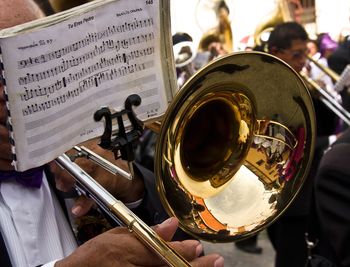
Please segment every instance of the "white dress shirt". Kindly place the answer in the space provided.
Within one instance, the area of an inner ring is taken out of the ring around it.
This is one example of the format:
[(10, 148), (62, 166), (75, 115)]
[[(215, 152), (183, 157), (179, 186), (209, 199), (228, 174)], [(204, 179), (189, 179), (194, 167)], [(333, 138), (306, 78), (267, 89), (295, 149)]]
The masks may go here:
[(43, 183), (40, 189), (26, 187), (14, 181), (6, 181), (0, 183), (0, 230), (9, 253), (11, 262), (14, 267), (32, 267), (44, 264), (48, 264), (44, 266), (53, 266), (56, 260), (61, 259), (70, 254), (77, 246), (73, 233), (67, 220), (54, 194), (51, 190), (44, 174)]
[[(310, 78), (317, 81), (318, 80), (320, 80), (324, 82), (327, 90), (333, 89), (334, 85), (331, 78), (322, 70), (314, 63), (312, 62), (310, 62), (310, 68), (311, 66), (310, 74)], [(327, 68), (328, 66), (327, 59), (321, 56), (322, 55), (318, 52), (312, 56), (313, 59), (323, 66)]]

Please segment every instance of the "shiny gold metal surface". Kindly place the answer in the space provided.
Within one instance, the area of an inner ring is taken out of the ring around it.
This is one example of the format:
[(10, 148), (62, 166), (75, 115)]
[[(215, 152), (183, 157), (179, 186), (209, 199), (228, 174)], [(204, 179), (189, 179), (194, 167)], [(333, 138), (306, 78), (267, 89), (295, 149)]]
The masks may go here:
[[(217, 42), (222, 44), (223, 48), (227, 53), (231, 53), (233, 50), (233, 34), (229, 17), (229, 10), (222, 6), (221, 8), (218, 4), (214, 4), (214, 6), (210, 8), (211, 12), (215, 11), (215, 16), (217, 21), (217, 25), (215, 27), (205, 30), (199, 42), (198, 47), (198, 51), (201, 52), (208, 51), (212, 53), (215, 52), (211, 51), (210, 44)], [(206, 6), (211, 6), (205, 1), (199, 1), (198, 5), (203, 7)], [(201, 13), (207, 15), (204, 9), (200, 9)], [(201, 22), (207, 21), (207, 17), (203, 17)], [(221, 1), (224, 5), (228, 8), (225, 3), (225, 1)], [(215, 53), (212, 57), (216, 57)], [(217, 3), (221, 3), (218, 0)], [(214, 2), (210, 3), (213, 4)]]
[[(244, 52), (221, 57), (196, 73), (177, 94), (170, 105), (162, 122), (155, 156), (157, 184), (160, 197), (169, 214), (178, 217), (182, 229), (198, 238), (213, 242), (226, 242), (238, 240), (260, 231), (280, 216), (290, 204), (302, 186), (313, 155), (315, 135), (315, 117), (311, 98), (308, 90), (298, 74), (282, 61), (268, 54), (256, 52)], [(142, 240), (170, 266), (191, 266), (185, 260), (123, 204), (117, 200), (65, 155), (55, 160), (71, 173), (76, 180), (81, 192), (85, 192), (97, 202), (115, 220), (124, 224)], [(107, 169), (115, 169), (112, 165)], [(100, 167), (107, 163), (103, 161)]]
[(214, 242), (226, 242), (238, 240), (261, 230), (281, 215), (295, 197), (302, 185), (313, 155), (315, 131), (315, 117), (311, 98), (305, 85), (297, 73), (282, 61), (268, 54), (256, 52), (244, 52), (221, 57), (196, 73), (177, 94), (167, 110), (158, 139), (155, 159), (157, 183), (161, 199), (169, 214), (178, 217), (182, 229), (198, 238)]
[(295, 21), (295, 18), (293, 12), (294, 1), (286, 0), (277, 0), (276, 7), (274, 11), (257, 25), (257, 26), (254, 33), (254, 39), (255, 45), (260, 46), (265, 44), (269, 35), (273, 29), (276, 25), (282, 23), (282, 22)]

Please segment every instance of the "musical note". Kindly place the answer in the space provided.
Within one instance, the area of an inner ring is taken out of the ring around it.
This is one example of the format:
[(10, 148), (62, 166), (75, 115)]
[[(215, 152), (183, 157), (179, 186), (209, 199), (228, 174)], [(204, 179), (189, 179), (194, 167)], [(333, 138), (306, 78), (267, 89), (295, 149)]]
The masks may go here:
[[(74, 43), (55, 51), (40, 55), (34, 58), (30, 57), (21, 60), (17, 62), (18, 69), (29, 68), (36, 65), (60, 58), (87, 46), (100, 40), (114, 35), (146, 28), (151, 28), (154, 24), (153, 18), (138, 19), (134, 18), (132, 22), (126, 22), (120, 25), (115, 25), (109, 26), (105, 29), (101, 31), (97, 32), (88, 33), (86, 37), (79, 41)], [(125, 39), (121, 43), (126, 45), (130, 42)], [(148, 37), (143, 36), (144, 39)]]
[[(79, 96), (82, 93), (91, 88), (95, 87), (99, 87), (102, 83), (117, 79), (120, 77), (124, 77), (128, 75), (133, 73), (138, 72), (154, 67), (154, 61), (153, 60), (145, 62), (138, 64), (133, 64), (128, 66), (124, 66), (116, 68), (95, 74), (79, 82), (79, 86), (76, 88), (68, 91), (52, 99), (38, 103), (27, 105), (22, 111), (23, 116), (28, 116), (51, 108), (62, 104), (69, 100)], [(46, 88), (42, 88), (31, 90), (26, 90), (25, 94), (21, 95), (21, 99), (26, 101), (36, 96), (40, 96), (47, 95), (48, 87), (44, 87)], [(56, 84), (60, 83), (60, 85), (64, 82), (59, 80)]]
[[(131, 46), (137, 45), (142, 43), (146, 43), (154, 40), (154, 33), (150, 31), (150, 33), (138, 35), (136, 36), (127, 38), (120, 41), (115, 42), (112, 40), (103, 41), (100, 46), (96, 45), (93, 49), (81, 55), (76, 57), (72, 56), (70, 59), (66, 59), (62, 58), (61, 64), (50, 69), (45, 70), (41, 72), (33, 74), (27, 73), (26, 76), (19, 77), (18, 80), (19, 85), (25, 85), (47, 79), (49, 78), (65, 72), (70, 69), (83, 64), (87, 61), (90, 60), (107, 52), (114, 51), (119, 51), (121, 45), (124, 49), (128, 49), (130, 45)], [(135, 54), (141, 56), (149, 55), (154, 53), (154, 48), (150, 47), (149, 46), (148, 51), (145, 52), (141, 50), (131, 51)], [(129, 56), (126, 58), (127, 55), (124, 52), (122, 55), (124, 63), (129, 62), (129, 60), (133, 58), (133, 56)]]
[[(25, 86), (25, 93), (20, 94), (21, 100), (23, 101), (27, 101), (35, 97), (39, 97), (44, 95), (48, 96), (56, 91), (60, 90), (62, 87), (66, 87), (70, 84), (79, 80), (93, 73), (102, 69), (109, 68), (122, 63), (125, 63), (129, 66), (123, 66), (110, 72), (109, 76), (111, 80), (115, 79), (115, 73), (119, 73), (120, 76), (124, 76), (128, 74), (147, 69), (153, 67), (153, 61), (148, 62), (144, 63), (136, 64), (129, 65), (132, 60), (142, 58), (153, 55), (155, 51), (153, 47), (147, 47), (147, 48), (135, 50), (128, 53), (118, 54), (111, 58), (102, 58), (97, 62), (78, 71), (74, 73), (70, 73), (54, 83), (44, 87), (40, 88), (40, 92), (45, 92), (45, 94), (39, 93), (38, 89), (35, 88), (29, 89)], [(38, 75), (29, 75), (19, 78), (25, 80), (25, 84), (31, 83), (34, 77), (40, 77), (41, 73)], [(55, 73), (60, 71), (60, 69), (56, 67), (50, 70), (47, 70), (47, 73)]]

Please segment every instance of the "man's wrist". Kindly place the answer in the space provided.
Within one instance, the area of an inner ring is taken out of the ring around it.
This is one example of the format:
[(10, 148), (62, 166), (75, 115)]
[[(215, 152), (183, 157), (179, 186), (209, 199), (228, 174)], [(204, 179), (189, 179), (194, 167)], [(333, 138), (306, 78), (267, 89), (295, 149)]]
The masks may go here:
[(329, 145), (331, 145), (337, 140), (337, 136), (335, 135), (331, 135), (328, 137)]
[(138, 207), (142, 202), (143, 201), (143, 197), (137, 200), (132, 202), (124, 203), (125, 205), (126, 206), (130, 209), (134, 209)]
[(45, 267), (55, 267), (56, 262), (58, 262), (57, 258), (56, 260), (50, 262), (42, 265), (40, 265), (38, 266)]

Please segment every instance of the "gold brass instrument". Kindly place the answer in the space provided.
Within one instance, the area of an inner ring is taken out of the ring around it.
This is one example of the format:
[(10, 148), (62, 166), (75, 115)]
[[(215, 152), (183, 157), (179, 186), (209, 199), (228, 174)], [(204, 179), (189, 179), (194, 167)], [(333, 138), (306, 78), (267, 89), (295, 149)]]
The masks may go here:
[(350, 113), (335, 99), (322, 87), (315, 81), (306, 75), (302, 73), (301, 74), (301, 75), (309, 85), (319, 93), (318, 97), (323, 104), (324, 104), (349, 126), (350, 124)]
[[(311, 87), (312, 88), (316, 90), (319, 94), (317, 97), (319, 97), (320, 101), (322, 102), (341, 119), (348, 125), (350, 125), (350, 113), (332, 96), (330, 94), (326, 89), (321, 86), (315, 81), (302, 72), (301, 75)], [(310, 61), (314, 63), (316, 67), (317, 67), (333, 80), (335, 83), (339, 82), (340, 78), (340, 76), (328, 67), (324, 66), (310, 56), (307, 56)]]
[[(309, 166), (309, 157), (312, 157), (315, 122), (312, 101), (307, 90), (297, 73), (279, 59), (264, 53), (246, 52), (223, 57), (211, 63), (193, 76), (176, 96), (169, 108), (163, 121), (156, 151), (156, 166), (155, 170), (161, 199), (168, 212), (179, 219), (181, 228), (198, 238), (214, 242), (223, 242), (234, 241), (259, 231), (276, 219), (287, 207), (301, 187), (304, 175)], [(299, 165), (297, 169), (292, 170), (294, 164)], [(295, 163), (293, 157), (300, 158)]]
[(350, 65), (348, 65), (344, 68), (343, 72), (339, 75), (334, 71), (328, 67), (325, 66), (321, 64), (316, 60), (310, 56), (307, 56), (310, 61), (314, 63), (323, 73), (331, 78), (334, 83), (334, 90), (339, 93), (340, 92), (346, 87), (349, 86), (350, 72)]
[[(163, 204), (170, 216), (176, 216), (182, 229), (195, 237), (213, 242), (228, 242), (242, 239), (263, 229), (279, 217), (287, 208), (300, 190), (310, 166), (310, 160), (313, 155), (315, 135), (315, 118), (311, 97), (300, 76), (286, 64), (274, 56), (257, 52), (242, 52), (221, 57), (213, 61), (192, 76), (171, 102), (164, 117), (158, 139), (155, 160), (155, 172), (158, 191)], [(171, 266), (188, 266), (190, 265), (174, 252), (148, 227), (120, 202), (116, 200), (86, 174), (75, 166), (65, 155), (57, 159), (61, 165), (67, 165), (73, 175), (93, 196), (106, 204), (106, 210), (122, 222), (142, 240), (143, 240)]]
[(178, 84), (181, 89), (182, 86), (195, 72), (196, 71), (194, 67), (193, 61), (196, 55), (196, 50), (192, 41), (184, 41), (173, 45), (173, 49), (175, 65), (178, 73)]
[(261, 22), (259, 24), (256, 28), (254, 34), (254, 41), (256, 46), (262, 46), (267, 41), (266, 37), (263, 36), (265, 35), (269, 35), (269, 34), (273, 29), (276, 25), (282, 23), (282, 22), (295, 21), (294, 13), (295, 5), (294, 1), (288, 0), (277, 0), (277, 6), (275, 10), (264, 20)]
[[(98, 205), (104, 211), (115, 221), (121, 225), (127, 226), (130, 232), (134, 232), (137, 236), (142, 241), (161, 257), (162, 257), (169, 266), (191, 266), (185, 259), (170, 247), (147, 225), (120, 201), (116, 199), (105, 189), (99, 184), (89, 175), (76, 164), (65, 154), (56, 159), (56, 162), (70, 173), (75, 179), (77, 183), (76, 188), (82, 193), (93, 199)], [(94, 162), (112, 172), (113, 173), (117, 173), (130, 180), (130, 176), (118, 167), (113, 165), (86, 148), (75, 147), (75, 149)]]
[[(208, 47), (209, 47), (210, 43), (214, 42), (218, 42), (222, 44), (225, 51), (229, 53), (233, 52), (233, 35), (228, 10), (223, 6), (218, 6), (215, 8), (216, 12), (216, 17), (218, 21), (218, 25), (217, 26), (206, 31), (201, 38), (198, 45), (198, 51), (201, 52), (209, 51)], [(222, 3), (225, 5), (224, 0)], [(213, 55), (213, 58), (217, 56)]]
[[(295, 21), (295, 17), (293, 15), (294, 10), (293, 5), (294, 1), (282, 0), (278, 0), (277, 7), (272, 15), (268, 19), (264, 21), (256, 27), (254, 35), (255, 44), (259, 46), (263, 46), (268, 40), (263, 40), (262, 35), (265, 34), (269, 34), (277, 24), (284, 22), (291, 21)], [(301, 73), (301, 75), (310, 86), (316, 90), (320, 94), (316, 96), (333, 112), (347, 124), (350, 125), (350, 113), (344, 109), (342, 105), (323, 88), (319, 85), (313, 80), (305, 74)], [(311, 57), (307, 56), (309, 60), (313, 62), (318, 68), (331, 78), (335, 82), (339, 82), (340, 76), (330, 69), (322, 65)], [(262, 47), (265, 49), (267, 47)]]
[(339, 81), (340, 77), (338, 74), (328, 67), (325, 66), (321, 64), (316, 60), (310, 56), (308, 55), (307, 57), (309, 61), (313, 62), (316, 66), (328, 76), (332, 79), (332, 81), (336, 83), (337, 82)]

